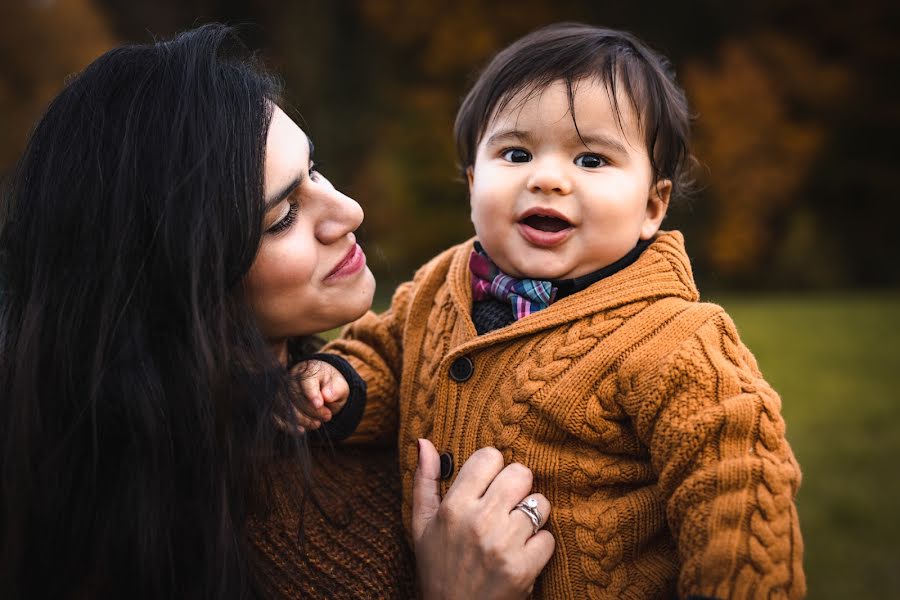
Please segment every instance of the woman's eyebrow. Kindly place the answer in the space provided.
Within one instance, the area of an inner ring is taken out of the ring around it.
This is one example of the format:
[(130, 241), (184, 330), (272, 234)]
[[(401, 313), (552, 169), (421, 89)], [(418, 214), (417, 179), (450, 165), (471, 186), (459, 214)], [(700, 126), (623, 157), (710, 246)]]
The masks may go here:
[[(305, 175), (301, 173), (280, 191), (265, 201), (265, 211), (269, 210), (290, 196), (293, 191), (302, 184)], [(312, 161), (314, 150), (314, 144), (311, 138), (307, 136), (309, 151), (308, 156), (311, 163)]]
[(302, 182), (304, 178), (304, 174), (300, 174), (282, 190), (265, 201), (265, 211), (267, 211), (281, 202), (289, 196)]
[[(288, 197), (298, 186), (302, 184), (305, 175), (301, 173), (282, 190), (270, 198), (265, 201), (265, 210), (267, 211)], [(309, 160), (312, 161), (314, 149), (314, 145), (310, 137), (307, 135), (307, 140), (309, 148)]]

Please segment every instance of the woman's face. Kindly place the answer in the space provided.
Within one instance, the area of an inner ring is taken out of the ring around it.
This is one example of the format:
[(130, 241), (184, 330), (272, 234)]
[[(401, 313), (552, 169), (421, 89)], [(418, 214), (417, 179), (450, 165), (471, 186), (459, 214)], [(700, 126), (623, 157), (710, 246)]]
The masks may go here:
[(311, 156), (311, 143), (302, 130), (279, 108), (275, 107), (267, 137), (264, 178), (266, 210), (263, 236), (258, 254), (245, 280), (245, 285), (256, 317), (264, 334), (276, 343), (291, 337), (318, 333), (347, 323), (359, 317), (370, 307), (375, 287), (374, 279), (353, 233), (363, 220), (363, 211), (355, 201), (336, 190), (324, 176), (315, 171)]

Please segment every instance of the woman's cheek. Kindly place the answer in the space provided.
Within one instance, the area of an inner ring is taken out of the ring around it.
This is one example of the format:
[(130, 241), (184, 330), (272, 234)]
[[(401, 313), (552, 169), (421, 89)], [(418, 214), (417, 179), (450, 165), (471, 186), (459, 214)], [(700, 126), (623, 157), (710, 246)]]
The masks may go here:
[(286, 238), (278, 248), (278, 252), (270, 256), (269, 265), (270, 279), (275, 289), (288, 292), (292, 296), (305, 296), (305, 292), (310, 292), (309, 288), (314, 287), (314, 276), (316, 269), (316, 256), (315, 249), (302, 238), (298, 239)]
[(247, 286), (252, 305), (257, 308), (264, 320), (269, 320), (277, 316), (273, 313), (283, 312), (286, 306), (306, 297), (312, 292), (316, 263), (313, 249), (289, 239), (265, 241), (248, 275)]

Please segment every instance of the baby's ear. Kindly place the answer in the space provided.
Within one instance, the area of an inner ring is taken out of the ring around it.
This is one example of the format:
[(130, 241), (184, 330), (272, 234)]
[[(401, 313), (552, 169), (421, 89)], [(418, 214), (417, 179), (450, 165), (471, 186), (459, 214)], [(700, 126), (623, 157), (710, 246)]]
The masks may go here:
[(650, 188), (647, 203), (645, 219), (642, 225), (640, 239), (645, 240), (651, 239), (657, 233), (666, 214), (669, 204), (672, 188), (672, 182), (668, 179), (662, 179), (655, 182)]

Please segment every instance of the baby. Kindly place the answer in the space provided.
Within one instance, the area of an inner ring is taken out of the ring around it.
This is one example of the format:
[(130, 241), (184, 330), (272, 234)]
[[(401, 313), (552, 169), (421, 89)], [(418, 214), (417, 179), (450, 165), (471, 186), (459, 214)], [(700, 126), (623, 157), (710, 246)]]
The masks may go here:
[(387, 313), (365, 315), (324, 350), (335, 358), (316, 364), (304, 386), (313, 407), (339, 409), (349, 394), (336, 365), (367, 385), (365, 413), (351, 440), (399, 444), (405, 520), (409, 523), (417, 438), (430, 438), (442, 454), (443, 493), (447, 491), (460, 465), (479, 447), (492, 446), (534, 471), (534, 489), (547, 497), (554, 508), (548, 524), (558, 547), (534, 591), (539, 598), (795, 598), (805, 595), (801, 539), (794, 500), (801, 474), (786, 440), (779, 397), (765, 381), (727, 314), (717, 305), (700, 303), (681, 233), (659, 231), (671, 199), (679, 190), (689, 159), (689, 107), (666, 61), (630, 34), (576, 23), (538, 29), (497, 54), (462, 102), (455, 129), (459, 155), (469, 187), (475, 238), (441, 253), (398, 288)]

